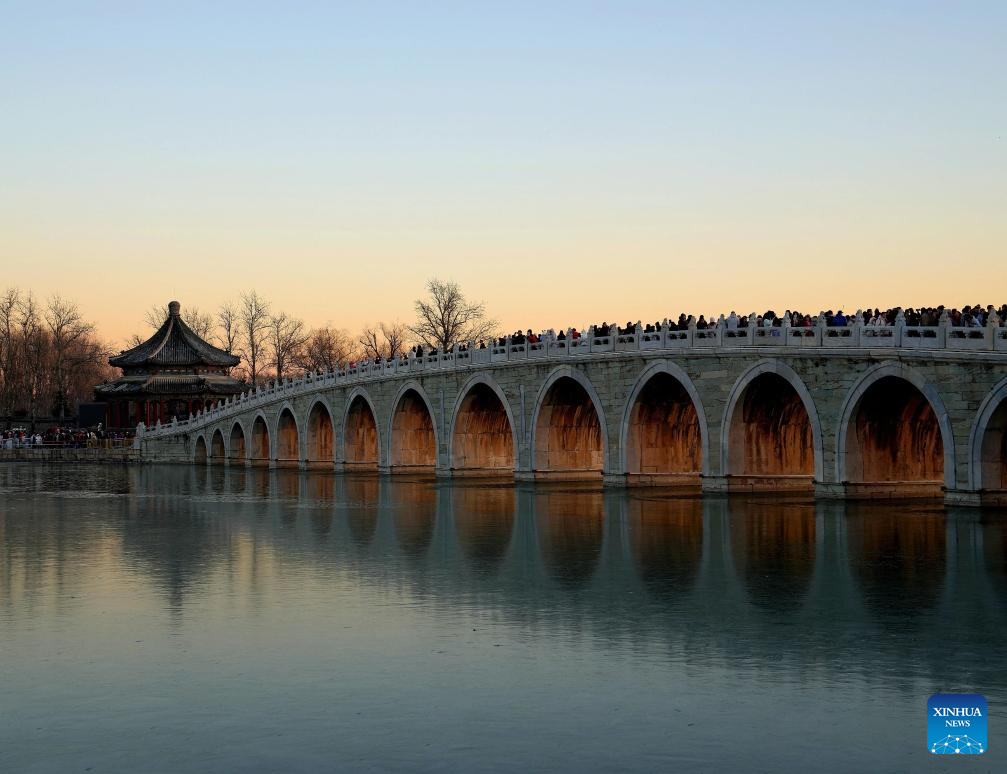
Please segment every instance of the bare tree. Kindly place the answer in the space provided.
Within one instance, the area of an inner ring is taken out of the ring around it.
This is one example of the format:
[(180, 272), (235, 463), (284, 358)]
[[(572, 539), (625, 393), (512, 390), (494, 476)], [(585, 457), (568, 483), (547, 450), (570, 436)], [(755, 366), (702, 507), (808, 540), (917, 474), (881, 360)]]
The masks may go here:
[(376, 360), (396, 358), (405, 354), (406, 345), (408, 341), (409, 328), (403, 323), (397, 321), (392, 323), (380, 323), (376, 326), (366, 325), (358, 338), (359, 343), (363, 349), (364, 356)]
[(76, 410), (77, 402), (91, 394), (95, 384), (111, 375), (112, 369), (107, 365), (108, 348), (93, 337), (94, 326), (83, 319), (76, 304), (56, 296), (52, 297), (42, 309), (31, 292), (23, 293), (14, 287), (0, 295), (0, 417), (21, 416), (33, 424), (36, 417), (50, 411), (64, 420), (68, 411)]
[(241, 295), (238, 310), (238, 321), (240, 328), (240, 339), (243, 349), (241, 353), (247, 364), (249, 380), (253, 385), (258, 383), (260, 371), (264, 360), (266, 339), (270, 326), (269, 303), (259, 296), (254, 290)]
[(18, 310), (18, 319), (20, 354), (18, 366), (22, 376), (21, 386), (24, 405), (30, 421), (34, 425), (38, 404), (45, 400), (47, 390), (48, 354), (37, 302), (33, 294), (29, 291), (22, 297)]
[(312, 331), (292, 361), (294, 366), (306, 372), (333, 371), (345, 366), (349, 361), (356, 359), (356, 347), (349, 334), (344, 330), (323, 327)]
[(44, 319), (48, 328), (52, 352), (52, 362), (54, 395), (59, 418), (64, 420), (69, 399), (69, 377), (73, 370), (93, 362), (100, 355), (100, 351), (90, 339), (94, 329), (93, 325), (84, 321), (76, 303), (63, 299), (57, 294), (49, 299), (44, 314)]
[(238, 340), (240, 332), (240, 316), (238, 310), (232, 302), (226, 302), (219, 307), (216, 317), (218, 332), (216, 340), (221, 349), (228, 353), (233, 353), (238, 347)]
[[(210, 314), (200, 311), (196, 306), (186, 308), (183, 318), (186, 324), (202, 339), (209, 340), (214, 327), (214, 319)], [(157, 329), (165, 322), (169, 313), (166, 306), (155, 305), (146, 312), (144, 320), (149, 327)], [(133, 339), (138, 340), (137, 343), (142, 343), (143, 339), (134, 335)]]
[(13, 411), (17, 393), (17, 363), (18, 351), (16, 330), (17, 326), (17, 317), (21, 301), (20, 291), (13, 287), (7, 289), (0, 298), (0, 415), (9, 416)]
[(269, 365), (274, 368), (277, 380), (282, 380), (308, 338), (304, 331), (303, 321), (288, 317), (286, 313), (282, 313), (270, 317), (266, 337), (270, 358)]
[(487, 318), (484, 303), (472, 303), (467, 300), (457, 283), (433, 278), (426, 283), (430, 298), (416, 300), (415, 307), (418, 322), (408, 329), (428, 347), (436, 348), (442, 352), (449, 350), (456, 344), (491, 337), (498, 326), (497, 321)]

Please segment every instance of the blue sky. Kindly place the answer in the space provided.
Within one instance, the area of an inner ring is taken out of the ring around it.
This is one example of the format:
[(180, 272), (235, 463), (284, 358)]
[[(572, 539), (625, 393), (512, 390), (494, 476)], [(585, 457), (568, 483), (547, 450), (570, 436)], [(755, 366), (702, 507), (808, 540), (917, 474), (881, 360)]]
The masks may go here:
[[(0, 260), (10, 281), (41, 293), (78, 291), (111, 334), (122, 337), (164, 293), (207, 308), (252, 285), (312, 323), (354, 328), (365, 321), (409, 317), (412, 302), (427, 276), (455, 277), (510, 327), (577, 325), (596, 317), (653, 318), (676, 312), (750, 308), (1003, 300), (1007, 196), (1005, 3), (53, 3), (0, 3)], [(103, 293), (124, 299), (112, 309), (91, 301)]]

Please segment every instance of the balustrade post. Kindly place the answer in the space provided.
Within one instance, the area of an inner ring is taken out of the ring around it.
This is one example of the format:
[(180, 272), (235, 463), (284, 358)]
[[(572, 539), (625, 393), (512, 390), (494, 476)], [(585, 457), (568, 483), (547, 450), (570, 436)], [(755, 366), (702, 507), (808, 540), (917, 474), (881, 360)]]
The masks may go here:
[(824, 311), (821, 310), (815, 321), (815, 342), (817, 346), (821, 346), (825, 345), (827, 337), (827, 317)]
[(942, 311), (938, 321), (937, 346), (941, 349), (946, 349), (948, 342), (948, 331), (950, 324), (950, 317), (946, 308)]
[(748, 324), (746, 330), (746, 340), (751, 345), (755, 345), (757, 340), (757, 327), (758, 325), (757, 316), (753, 311), (748, 318)]
[(715, 325), (715, 331), (717, 346), (722, 348), (724, 341), (724, 332), (726, 328), (726, 320), (724, 315), (720, 314)]
[(904, 311), (900, 308), (897, 314), (895, 325), (895, 340), (894, 345), (900, 348), (903, 344), (903, 340), (906, 323)]
[(853, 329), (852, 336), (854, 340), (854, 346), (861, 346), (862, 336), (862, 332), (864, 325), (864, 315), (862, 310), (858, 309), (854, 318)]
[(694, 346), (695, 337), (695, 333), (697, 329), (696, 316), (690, 315), (687, 322), (687, 346), (691, 348)]
[(512, 336), (508, 335), (505, 339), (505, 356), (507, 360), (511, 360), (512, 342)]
[(985, 333), (986, 343), (990, 350), (996, 350), (997, 336), (1000, 321), (997, 313), (994, 309), (988, 316)]

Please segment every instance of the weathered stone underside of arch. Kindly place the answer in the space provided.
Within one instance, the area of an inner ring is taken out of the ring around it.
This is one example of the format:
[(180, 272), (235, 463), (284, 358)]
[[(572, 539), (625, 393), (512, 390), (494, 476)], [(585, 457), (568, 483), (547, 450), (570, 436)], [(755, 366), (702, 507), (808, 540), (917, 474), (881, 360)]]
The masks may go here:
[(626, 459), (627, 471), (631, 478), (646, 478), (656, 476), (674, 476), (686, 483), (698, 484), (698, 477), (702, 467), (702, 442), (700, 425), (695, 405), (688, 393), (678, 380), (666, 373), (659, 373), (650, 379), (640, 392), (630, 413), (627, 437)]
[(313, 407), (308, 418), (307, 427), (307, 462), (313, 466), (327, 468), (333, 464), (333, 438), (334, 434), (332, 419), (327, 408), (321, 403), (316, 403)]
[(364, 398), (357, 396), (353, 401), (347, 413), (344, 438), (344, 461), (347, 466), (366, 468), (377, 468), (379, 461), (379, 452), (377, 424), (370, 406)]
[(536, 471), (542, 473), (559, 473), (568, 474), (574, 472), (600, 474), (604, 467), (604, 447), (600, 421), (595, 407), (588, 392), (574, 379), (562, 377), (553, 384), (544, 398), (536, 424), (535, 463)]
[(1007, 491), (1007, 400), (1003, 400), (990, 419), (983, 437), (981, 457), (982, 463), (982, 486), (985, 491)]
[(914, 483), (931, 484), (939, 489), (944, 480), (944, 447), (939, 423), (929, 401), (915, 386), (897, 377), (885, 377), (870, 386), (861, 398), (852, 421), (853, 426), (847, 436), (847, 473), (851, 483)]
[(277, 463), (288, 466), (298, 464), (299, 458), (299, 442), (297, 425), (292, 413), (285, 409), (280, 415), (277, 427)]
[[(744, 394), (731, 419), (728, 454), (730, 475), (753, 478), (752, 488), (811, 488), (811, 480), (814, 473), (814, 456), (813, 433), (809, 416), (801, 397), (788, 380), (774, 373), (764, 373), (755, 378), (746, 388)], [(771, 478), (790, 479), (790, 483), (753, 480)]]
[(399, 401), (393, 418), (391, 440), (390, 438), (392, 467), (416, 467), (433, 468), (436, 464), (436, 444), (433, 420), (425, 403), (416, 391), (408, 390)]
[(251, 459), (254, 464), (268, 464), (270, 456), (270, 441), (268, 428), (263, 418), (259, 415), (254, 421), (252, 431), (252, 455)]
[(211, 440), (210, 455), (212, 462), (219, 464), (225, 463), (225, 449), (223, 435), (219, 429), (214, 432)]
[(245, 463), (246, 451), (246, 445), (245, 436), (241, 425), (236, 423), (232, 428), (229, 439), (229, 458), (232, 465), (242, 465)]
[(459, 470), (493, 471), (512, 472), (514, 467), (514, 453), (513, 432), (505, 407), (495, 392), (485, 384), (477, 384), (467, 394), (460, 407), (455, 421), (452, 451), (452, 467)]

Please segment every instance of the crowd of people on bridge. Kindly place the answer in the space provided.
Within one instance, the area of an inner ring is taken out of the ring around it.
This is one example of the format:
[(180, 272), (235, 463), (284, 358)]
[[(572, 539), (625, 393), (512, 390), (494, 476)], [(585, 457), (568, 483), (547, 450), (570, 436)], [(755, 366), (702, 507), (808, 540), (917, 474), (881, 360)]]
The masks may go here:
[[(995, 327), (1007, 325), (1007, 303), (999, 306), (974, 304), (956, 308), (941, 306), (912, 308), (895, 307), (884, 309), (867, 307), (862, 311), (829, 310), (814, 314), (789, 309), (780, 314), (772, 310), (739, 315), (734, 309), (729, 315), (716, 317), (701, 314), (698, 318), (684, 313), (651, 323), (629, 321), (623, 326), (605, 321), (584, 330), (593, 330), (596, 337), (632, 335), (639, 330), (646, 335), (663, 331), (687, 331), (693, 324), (700, 331), (716, 328), (721, 322), (727, 331), (744, 331), (753, 326), (764, 329), (793, 328), (812, 328), (821, 323), (830, 328), (843, 328), (854, 324), (859, 317), (863, 324), (874, 327), (893, 327), (900, 322), (911, 327), (937, 327), (945, 316), (949, 325), (958, 328), (984, 328), (991, 324)], [(546, 342), (578, 341), (583, 334), (577, 328), (540, 330), (537, 334), (530, 328), (515, 331), (509, 335), (473, 343), (476, 348), (534, 345)], [(438, 355), (438, 349), (417, 344), (409, 350), (408, 357), (415, 358)], [(459, 344), (458, 352), (468, 351), (468, 344)]]
[[(946, 313), (948, 322), (952, 327), (982, 328), (991, 323), (998, 327), (1007, 323), (1007, 304), (999, 305), (965, 305), (960, 309), (941, 306), (933, 307), (907, 308), (895, 307), (883, 310), (877, 307), (851, 313), (841, 309), (824, 311), (815, 315), (795, 310), (787, 310), (781, 315), (771, 309), (761, 313), (738, 314), (733, 310), (722, 320), (726, 330), (745, 330), (753, 325), (759, 328), (813, 328), (822, 320), (826, 327), (848, 327), (856, 321), (859, 313), (863, 324), (878, 327), (894, 327), (901, 318), (906, 326), (936, 327)], [(693, 322), (697, 330), (714, 329), (722, 319), (701, 314), (698, 318), (682, 313), (675, 317), (649, 323), (628, 321), (624, 326), (603, 322), (593, 326), (595, 336), (632, 335), (638, 330), (644, 333), (656, 333), (662, 330), (675, 331), (688, 330)], [(534, 344), (544, 341), (564, 341), (569, 337), (575, 340), (582, 336), (576, 328), (556, 332), (554, 328), (535, 333), (531, 329), (514, 331), (510, 337), (500, 337), (495, 344), (503, 347), (509, 338), (511, 345)], [(485, 348), (486, 342), (481, 340), (478, 347)]]

